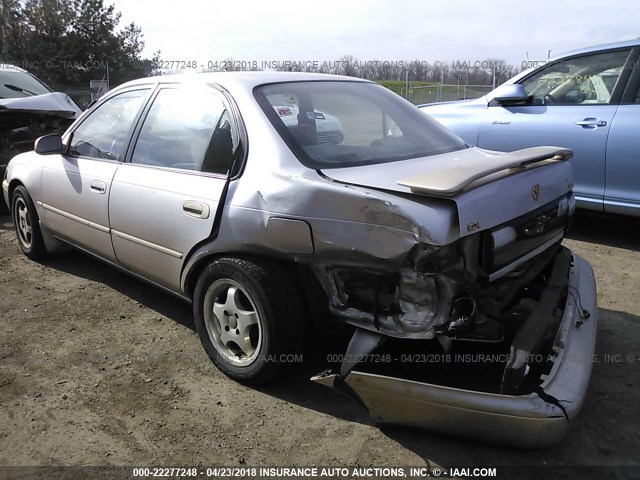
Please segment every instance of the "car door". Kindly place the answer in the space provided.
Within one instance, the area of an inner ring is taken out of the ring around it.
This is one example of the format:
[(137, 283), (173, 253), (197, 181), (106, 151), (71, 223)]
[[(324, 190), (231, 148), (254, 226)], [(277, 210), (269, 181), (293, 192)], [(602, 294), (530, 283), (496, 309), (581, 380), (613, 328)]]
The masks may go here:
[(574, 155), (572, 159), (576, 195), (579, 206), (602, 211), (606, 180), (606, 150), (609, 133), (628, 74), (625, 64), (630, 57), (631, 49), (626, 48), (566, 58), (545, 66), (520, 81), (530, 98), (530, 103), (515, 105), (492, 103), (488, 107), (486, 120), (479, 128), (478, 146), (492, 150), (511, 151), (533, 146), (550, 145), (572, 148)]
[(640, 189), (637, 182), (640, 177), (640, 67), (636, 61), (633, 65), (634, 71), (611, 126), (606, 155), (606, 185), (604, 201), (604, 209), (608, 212), (640, 216)]
[(43, 209), (42, 222), (53, 233), (90, 252), (110, 261), (115, 260), (110, 234), (108, 210), (109, 194), (113, 176), (124, 158), (125, 152), (134, 121), (150, 91), (150, 87), (139, 88), (120, 93), (105, 100), (77, 125), (65, 138), (66, 150), (63, 155), (49, 155), (42, 173), (42, 191), (40, 203)]
[(239, 152), (238, 130), (227, 100), (221, 92), (210, 86), (199, 88), (171, 85), (161, 87), (155, 94), (135, 135), (135, 140), (130, 157), (117, 171), (113, 181), (109, 209), (112, 242), (118, 261), (129, 270), (176, 292), (180, 291), (180, 273), (187, 254), (196, 244), (212, 235), (218, 207), (225, 188), (234, 153)]

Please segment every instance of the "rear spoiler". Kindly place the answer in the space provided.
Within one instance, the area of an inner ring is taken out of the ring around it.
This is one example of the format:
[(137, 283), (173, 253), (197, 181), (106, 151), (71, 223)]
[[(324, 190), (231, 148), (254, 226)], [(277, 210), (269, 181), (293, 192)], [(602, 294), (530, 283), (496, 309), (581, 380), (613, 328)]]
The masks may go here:
[(539, 167), (551, 163), (569, 160), (572, 156), (572, 150), (550, 146), (528, 148), (488, 158), (480, 163), (476, 160), (467, 161), (463, 159), (457, 161), (453, 159), (450, 168), (429, 169), (429, 162), (425, 162), (425, 172), (407, 179), (398, 180), (398, 184), (409, 188), (413, 193), (431, 196), (449, 198), (500, 178), (518, 173), (526, 169)]

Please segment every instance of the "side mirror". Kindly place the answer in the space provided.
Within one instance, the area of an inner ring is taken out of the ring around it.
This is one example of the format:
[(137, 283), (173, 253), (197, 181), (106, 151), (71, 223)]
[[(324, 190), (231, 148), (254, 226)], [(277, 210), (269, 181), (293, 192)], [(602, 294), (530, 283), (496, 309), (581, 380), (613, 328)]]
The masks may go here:
[(39, 137), (35, 142), (34, 149), (36, 153), (43, 155), (52, 154), (61, 154), (63, 151), (63, 147), (61, 135), (55, 134)]
[(494, 91), (489, 94), (490, 99), (490, 103), (499, 104), (522, 103), (526, 102), (529, 98), (524, 89), (524, 86), (520, 84), (508, 84), (497, 87)]

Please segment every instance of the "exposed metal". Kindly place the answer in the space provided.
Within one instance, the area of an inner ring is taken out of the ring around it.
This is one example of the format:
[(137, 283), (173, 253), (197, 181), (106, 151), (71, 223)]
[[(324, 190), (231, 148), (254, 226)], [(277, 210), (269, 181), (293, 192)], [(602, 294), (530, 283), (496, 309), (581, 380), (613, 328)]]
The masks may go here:
[[(482, 392), (427, 383), (355, 371), (344, 378), (336, 374), (322, 374), (312, 379), (353, 398), (368, 409), (373, 420), (380, 425), (397, 425), (415, 427), (523, 448), (547, 447), (561, 440), (569, 430), (570, 424), (582, 408), (590, 377), (597, 325), (597, 309), (594, 276), (590, 265), (583, 259), (573, 253), (574, 264), (569, 271), (569, 289), (581, 292), (579, 305), (573, 296), (568, 295), (554, 343), (554, 362), (551, 371), (541, 378), (542, 382), (538, 390), (524, 395), (510, 395)], [(583, 310), (591, 312), (585, 320)]]

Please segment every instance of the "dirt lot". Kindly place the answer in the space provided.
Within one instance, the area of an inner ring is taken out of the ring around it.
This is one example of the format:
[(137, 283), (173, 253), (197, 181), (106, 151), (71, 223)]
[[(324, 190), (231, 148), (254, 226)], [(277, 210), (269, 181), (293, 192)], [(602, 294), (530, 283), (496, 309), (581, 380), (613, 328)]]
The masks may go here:
[(484, 445), (422, 432), (375, 428), (362, 408), (325, 388), (307, 381), (310, 375), (322, 369), (327, 353), (342, 353), (335, 344), (311, 355), (294, 376), (262, 390), (250, 389), (228, 380), (209, 362), (194, 331), (190, 306), (75, 251), (36, 264), (19, 253), (11, 222), (5, 211), (0, 216), (0, 461), (0, 465), (422, 465), (536, 465), (640, 466), (640, 401), (640, 220), (581, 215), (567, 244), (588, 259), (595, 267), (599, 292), (599, 320), (597, 354), (621, 354), (621, 362), (596, 362), (587, 403), (565, 442), (553, 449), (530, 452)]

